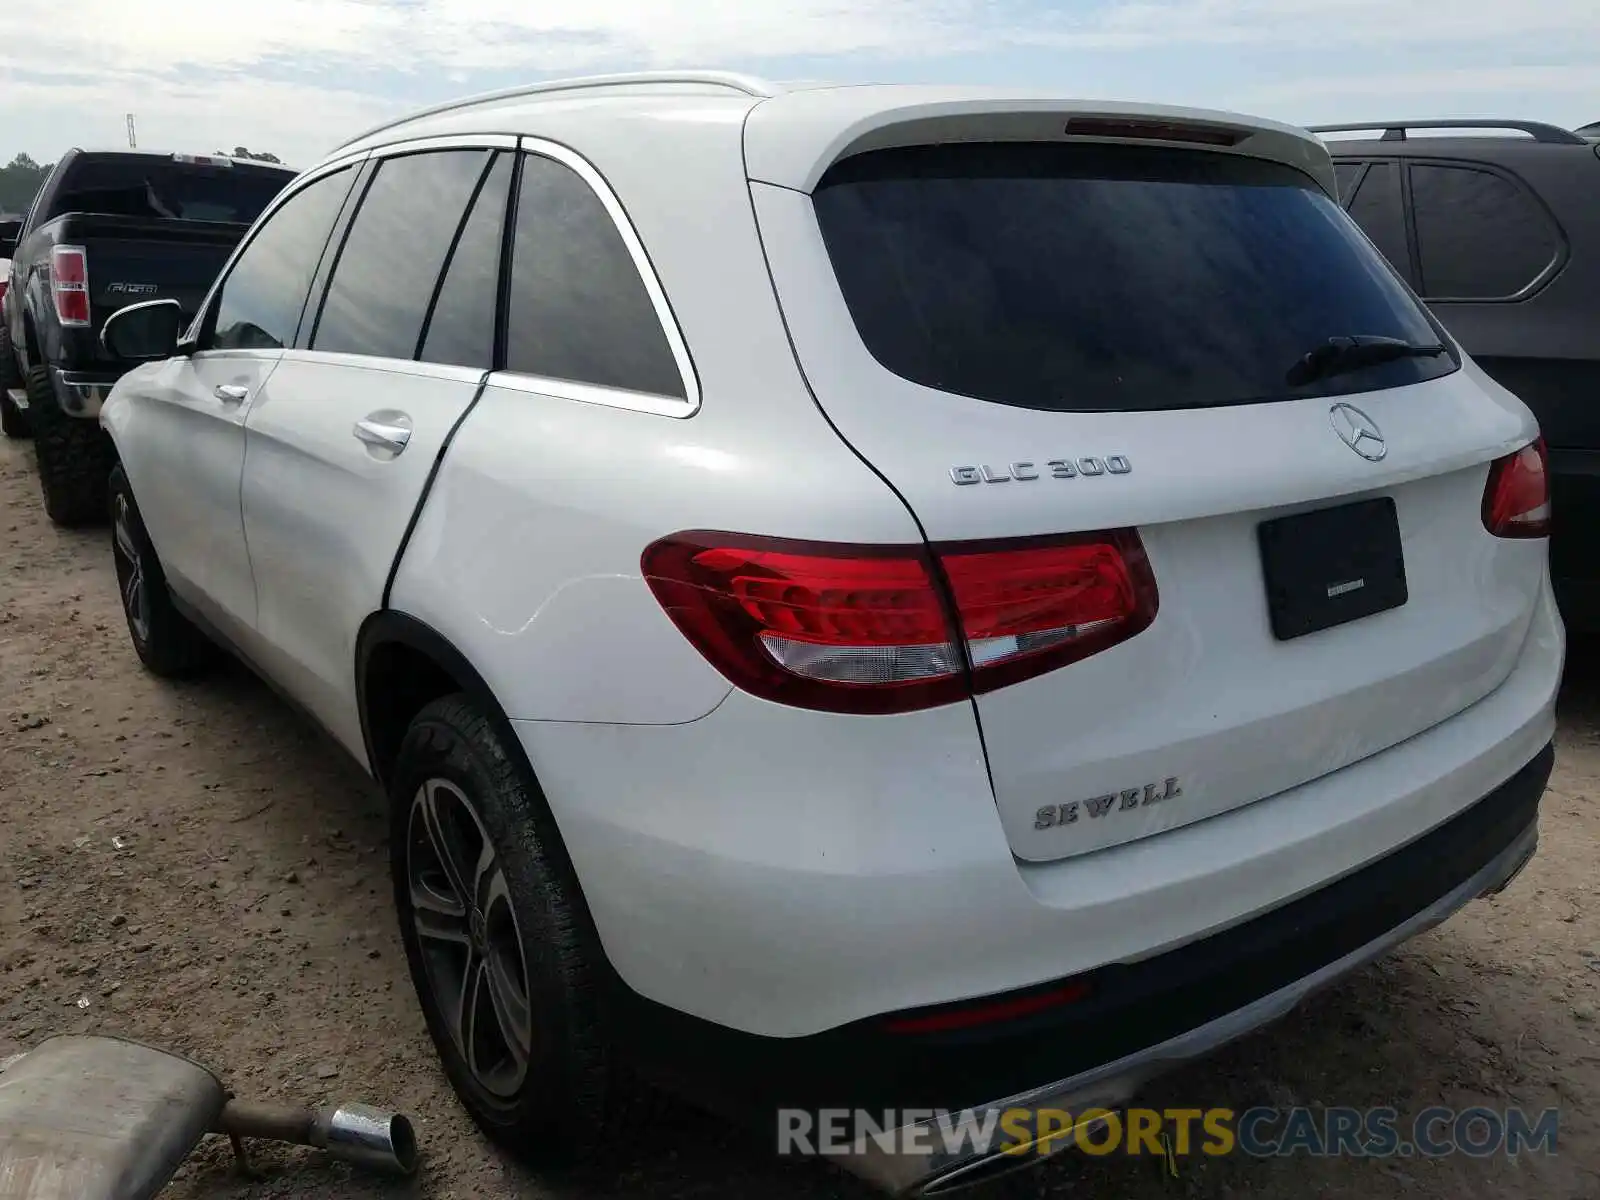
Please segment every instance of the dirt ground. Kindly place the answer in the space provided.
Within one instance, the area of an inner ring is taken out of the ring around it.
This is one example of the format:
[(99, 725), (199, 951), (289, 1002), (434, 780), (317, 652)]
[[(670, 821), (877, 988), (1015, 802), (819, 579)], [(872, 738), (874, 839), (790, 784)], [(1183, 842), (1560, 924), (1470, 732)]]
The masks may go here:
[[(674, 1108), (615, 1170), (578, 1177), (535, 1177), (496, 1154), (463, 1118), (438, 1069), (412, 994), (390, 912), (380, 799), (363, 777), (241, 669), (177, 687), (142, 672), (127, 641), (104, 530), (61, 533), (43, 519), (28, 443), (0, 443), (0, 1059), (58, 1032), (111, 1030), (164, 1044), (215, 1066), (242, 1095), (319, 1102), (347, 1097), (400, 1108), (417, 1116), (425, 1163), (415, 1183), (377, 1182), (293, 1149), (262, 1151), (254, 1181), (234, 1174), (225, 1146), (207, 1143), (168, 1192), (178, 1200), (285, 1197), (672, 1197), (863, 1200), (874, 1194), (830, 1167), (775, 1159), (764, 1142)], [(1600, 756), (1600, 654), (1576, 648), (1563, 701), (1556, 773), (1544, 804), (1540, 855), (1506, 893), (1469, 909), (1265, 1031), (1160, 1084), (1153, 1101), (1186, 1105), (1390, 1105), (1409, 1115), (1435, 1104), (1561, 1109), (1558, 1153), (1511, 1160), (1183, 1159), (1174, 1179), (1157, 1160), (1060, 1156), (1042, 1168), (985, 1185), (983, 1200), (1060, 1195), (1239, 1198), (1528, 1197), (1532, 1200), (1600, 1199)]]

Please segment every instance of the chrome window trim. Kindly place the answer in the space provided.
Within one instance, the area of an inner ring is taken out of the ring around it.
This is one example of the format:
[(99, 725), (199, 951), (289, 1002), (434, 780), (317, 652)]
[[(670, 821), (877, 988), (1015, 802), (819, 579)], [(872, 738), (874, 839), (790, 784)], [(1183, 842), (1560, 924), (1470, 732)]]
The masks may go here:
[(682, 419), (693, 415), (698, 409), (698, 400), (693, 407), (680, 398), (663, 396), (500, 369), (489, 374), (487, 381), (488, 387), (628, 410), (648, 414)]
[(413, 138), (372, 147), (368, 152), (372, 158), (386, 158), (419, 152), (454, 149), (517, 149), (518, 135), (485, 133), (481, 134), (458, 134)]
[(572, 170), (600, 200), (623, 242), (649, 298), (684, 385), (684, 397), (662, 396), (576, 381), (552, 379), (528, 373), (503, 370), (492, 373), (489, 383), (513, 390), (679, 418), (691, 417), (700, 410), (702, 393), (687, 344), (664, 289), (643, 244), (624, 207), (602, 174), (585, 158), (567, 146), (534, 136), (520, 138), (521, 150), (554, 160)]
[(289, 348), (280, 352), (282, 361), (306, 362), (321, 365), (345, 367), (466, 383), (474, 385), (481, 383), (489, 372), (484, 368), (345, 352), (328, 352), (305, 348)]

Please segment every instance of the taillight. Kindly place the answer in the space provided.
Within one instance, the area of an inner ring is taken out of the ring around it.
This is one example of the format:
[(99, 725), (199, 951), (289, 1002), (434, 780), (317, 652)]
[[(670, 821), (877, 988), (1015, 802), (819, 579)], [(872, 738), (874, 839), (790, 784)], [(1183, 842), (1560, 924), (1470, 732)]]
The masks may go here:
[(799, 707), (853, 713), (901, 712), (943, 704), (1029, 678), (1108, 648), (1149, 627), (1158, 605), (1155, 582), (1136, 532), (1122, 532), (933, 547), (835, 545), (702, 532), (677, 534), (650, 545), (641, 559), (645, 579), (671, 619), (704, 656), (734, 684), (755, 695)]
[(1540, 438), (1512, 454), (1494, 461), (1489, 472), (1482, 507), (1482, 523), (1490, 533), (1502, 538), (1541, 538), (1549, 535), (1551, 516), (1548, 455), (1544, 439)]
[(90, 325), (91, 321), (85, 251), (83, 247), (59, 245), (52, 248), (51, 276), (51, 291), (58, 321), (64, 326), (80, 327)]

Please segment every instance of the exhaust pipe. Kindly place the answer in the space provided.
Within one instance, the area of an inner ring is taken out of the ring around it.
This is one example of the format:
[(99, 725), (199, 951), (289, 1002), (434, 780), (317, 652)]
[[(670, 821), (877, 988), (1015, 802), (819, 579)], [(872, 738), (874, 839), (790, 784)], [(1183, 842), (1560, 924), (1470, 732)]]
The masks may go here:
[(401, 1176), (412, 1176), (418, 1167), (417, 1143), (413, 1127), (407, 1116), (361, 1104), (347, 1103), (319, 1109), (236, 1100), (226, 1102), (213, 1132), (229, 1135), (238, 1150), (240, 1137), (260, 1138), (316, 1148), (355, 1166)]

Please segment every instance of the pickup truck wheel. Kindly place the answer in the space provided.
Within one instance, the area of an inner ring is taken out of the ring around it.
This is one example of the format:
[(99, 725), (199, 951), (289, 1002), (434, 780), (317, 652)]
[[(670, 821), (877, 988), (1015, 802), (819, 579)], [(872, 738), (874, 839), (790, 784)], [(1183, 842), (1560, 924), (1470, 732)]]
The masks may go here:
[(486, 1135), (520, 1157), (547, 1164), (584, 1162), (602, 1157), (622, 1128), (625, 1105), (629, 1129), (637, 1125), (637, 1103), (651, 1098), (643, 1088), (624, 1078), (603, 1037), (593, 982), (603, 954), (551, 815), (536, 785), (480, 707), (460, 694), (432, 701), (415, 717), (404, 737), (391, 778), (391, 865), (403, 944), (429, 1030), (455, 1092)]
[(47, 514), (53, 523), (69, 528), (103, 520), (107, 511), (109, 473), (116, 460), (109, 441), (96, 420), (69, 416), (61, 410), (52, 387), (48, 368), (39, 365), (28, 372), (26, 386), (38, 470)]
[(28, 413), (20, 408), (10, 399), (9, 391), (24, 387), (22, 376), (19, 371), (8, 330), (0, 325), (0, 431), (10, 438), (26, 438), (30, 430)]
[(146, 531), (123, 468), (119, 463), (109, 474), (113, 558), (122, 602), (133, 646), (144, 665), (155, 674), (167, 678), (189, 677), (204, 668), (212, 658), (213, 646), (173, 604), (160, 563)]

